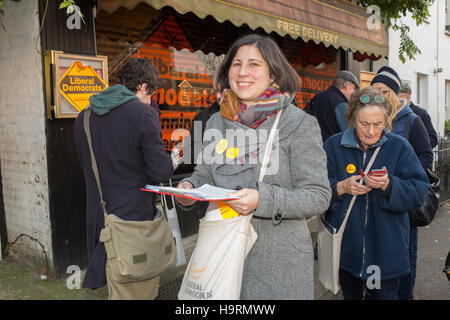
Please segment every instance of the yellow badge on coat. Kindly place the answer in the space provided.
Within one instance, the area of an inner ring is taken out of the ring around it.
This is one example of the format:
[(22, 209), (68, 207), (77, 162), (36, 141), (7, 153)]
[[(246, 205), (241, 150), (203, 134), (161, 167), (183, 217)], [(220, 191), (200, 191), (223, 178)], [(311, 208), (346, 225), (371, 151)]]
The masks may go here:
[(232, 148), (229, 148), (226, 152), (226, 156), (228, 159), (232, 159), (236, 158), (239, 152), (238, 148), (236, 147)]
[(347, 173), (352, 174), (356, 171), (356, 168), (354, 164), (348, 164), (346, 168)]
[(227, 139), (224, 138), (220, 140), (219, 141), (216, 146), (216, 153), (220, 154), (224, 153), (227, 148), (228, 144)]

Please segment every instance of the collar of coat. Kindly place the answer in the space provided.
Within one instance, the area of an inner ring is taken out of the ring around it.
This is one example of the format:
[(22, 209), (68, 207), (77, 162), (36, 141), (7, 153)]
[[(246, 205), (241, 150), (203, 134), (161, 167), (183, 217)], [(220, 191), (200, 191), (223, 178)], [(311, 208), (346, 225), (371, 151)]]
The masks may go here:
[[(359, 143), (355, 137), (355, 128), (347, 128), (343, 133), (341, 140), (341, 145), (345, 146), (346, 147), (362, 149), (359, 144)], [(383, 144), (387, 141), (386, 132), (387, 134), (387, 128), (384, 128), (384, 133), (378, 141), (373, 145), (368, 148), (368, 149), (375, 148), (382, 145)]]

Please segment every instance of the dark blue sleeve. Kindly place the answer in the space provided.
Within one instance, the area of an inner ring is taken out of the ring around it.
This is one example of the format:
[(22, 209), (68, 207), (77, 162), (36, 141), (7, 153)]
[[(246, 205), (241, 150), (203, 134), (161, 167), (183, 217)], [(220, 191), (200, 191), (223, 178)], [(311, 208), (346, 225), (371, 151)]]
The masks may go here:
[(424, 170), (431, 167), (433, 160), (433, 153), (428, 134), (422, 121), (421, 121), (420, 117), (416, 117), (416, 118), (412, 124), (410, 132), (410, 137), (409, 141), (414, 150), (414, 151), (418, 158)]
[(420, 115), (420, 117), (424, 125), (429, 137), (431, 147), (433, 148), (437, 146), (438, 142), (438, 137), (437, 133), (434, 128), (432, 123), (431, 118), (427, 112), (422, 112), (424, 113)]
[(336, 147), (331, 140), (332, 139), (327, 139), (323, 146), (324, 150), (327, 155), (327, 165), (328, 177), (330, 185), (332, 192), (332, 196), (330, 205), (333, 210), (336, 206), (340, 206), (341, 201), (344, 200), (344, 195), (339, 196), (337, 192), (337, 183), (341, 181), (338, 179), (336, 170), (337, 166), (335, 162), (336, 157), (335, 152)]
[(153, 109), (147, 108), (143, 113), (140, 122), (140, 132), (142, 136), (142, 147), (145, 165), (145, 172), (152, 182), (159, 183), (167, 181), (173, 175), (173, 168), (170, 156), (165, 150), (162, 140), (161, 126), (157, 112)]
[(387, 197), (378, 197), (381, 207), (392, 212), (403, 212), (412, 210), (423, 204), (427, 190), (429, 185), (427, 176), (421, 166), (411, 146), (404, 139), (404, 143), (400, 152), (395, 169), (389, 172), (390, 185), (389, 196)]
[(340, 102), (335, 108), (335, 112), (337, 123), (341, 131), (344, 131), (346, 128), (347, 130), (347, 123), (345, 117), (345, 113), (347, 109), (348, 105), (346, 102)]

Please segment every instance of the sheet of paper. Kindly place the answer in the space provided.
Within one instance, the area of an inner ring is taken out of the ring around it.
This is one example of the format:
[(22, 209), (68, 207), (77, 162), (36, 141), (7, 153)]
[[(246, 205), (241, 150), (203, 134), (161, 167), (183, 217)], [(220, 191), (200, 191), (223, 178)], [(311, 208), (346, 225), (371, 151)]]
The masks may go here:
[(229, 193), (236, 191), (236, 190), (217, 187), (206, 184), (198, 188), (188, 189), (180, 189), (172, 187), (164, 187), (152, 185), (146, 185), (142, 190), (159, 193), (169, 194), (175, 196), (186, 197), (191, 198), (202, 201), (227, 200), (237, 199), (240, 197), (230, 197)]

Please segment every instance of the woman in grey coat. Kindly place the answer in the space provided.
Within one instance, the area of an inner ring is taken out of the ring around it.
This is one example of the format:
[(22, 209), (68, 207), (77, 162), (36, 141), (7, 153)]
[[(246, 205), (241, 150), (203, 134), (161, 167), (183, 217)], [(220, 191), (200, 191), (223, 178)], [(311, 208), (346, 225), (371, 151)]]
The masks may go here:
[[(183, 180), (177, 187), (187, 189), (208, 184), (238, 190), (233, 193), (241, 198), (226, 202), (229, 207), (241, 215), (253, 214), (252, 225), (259, 236), (245, 261), (241, 299), (314, 299), (313, 264), (313, 249), (306, 220), (325, 211), (329, 205), (331, 193), (327, 176), (326, 156), (323, 150), (319, 126), (316, 120), (291, 104), (299, 84), (298, 75), (289, 64), (273, 40), (259, 35), (247, 35), (237, 40), (230, 49), (218, 72), (218, 85), (223, 93), (220, 112), (213, 115), (207, 124), (204, 139), (203, 151), (192, 176)], [(282, 112), (267, 171), (262, 182), (258, 182), (262, 157), (268, 136), (278, 112)], [(182, 206), (192, 206), (195, 200), (176, 197)]]

